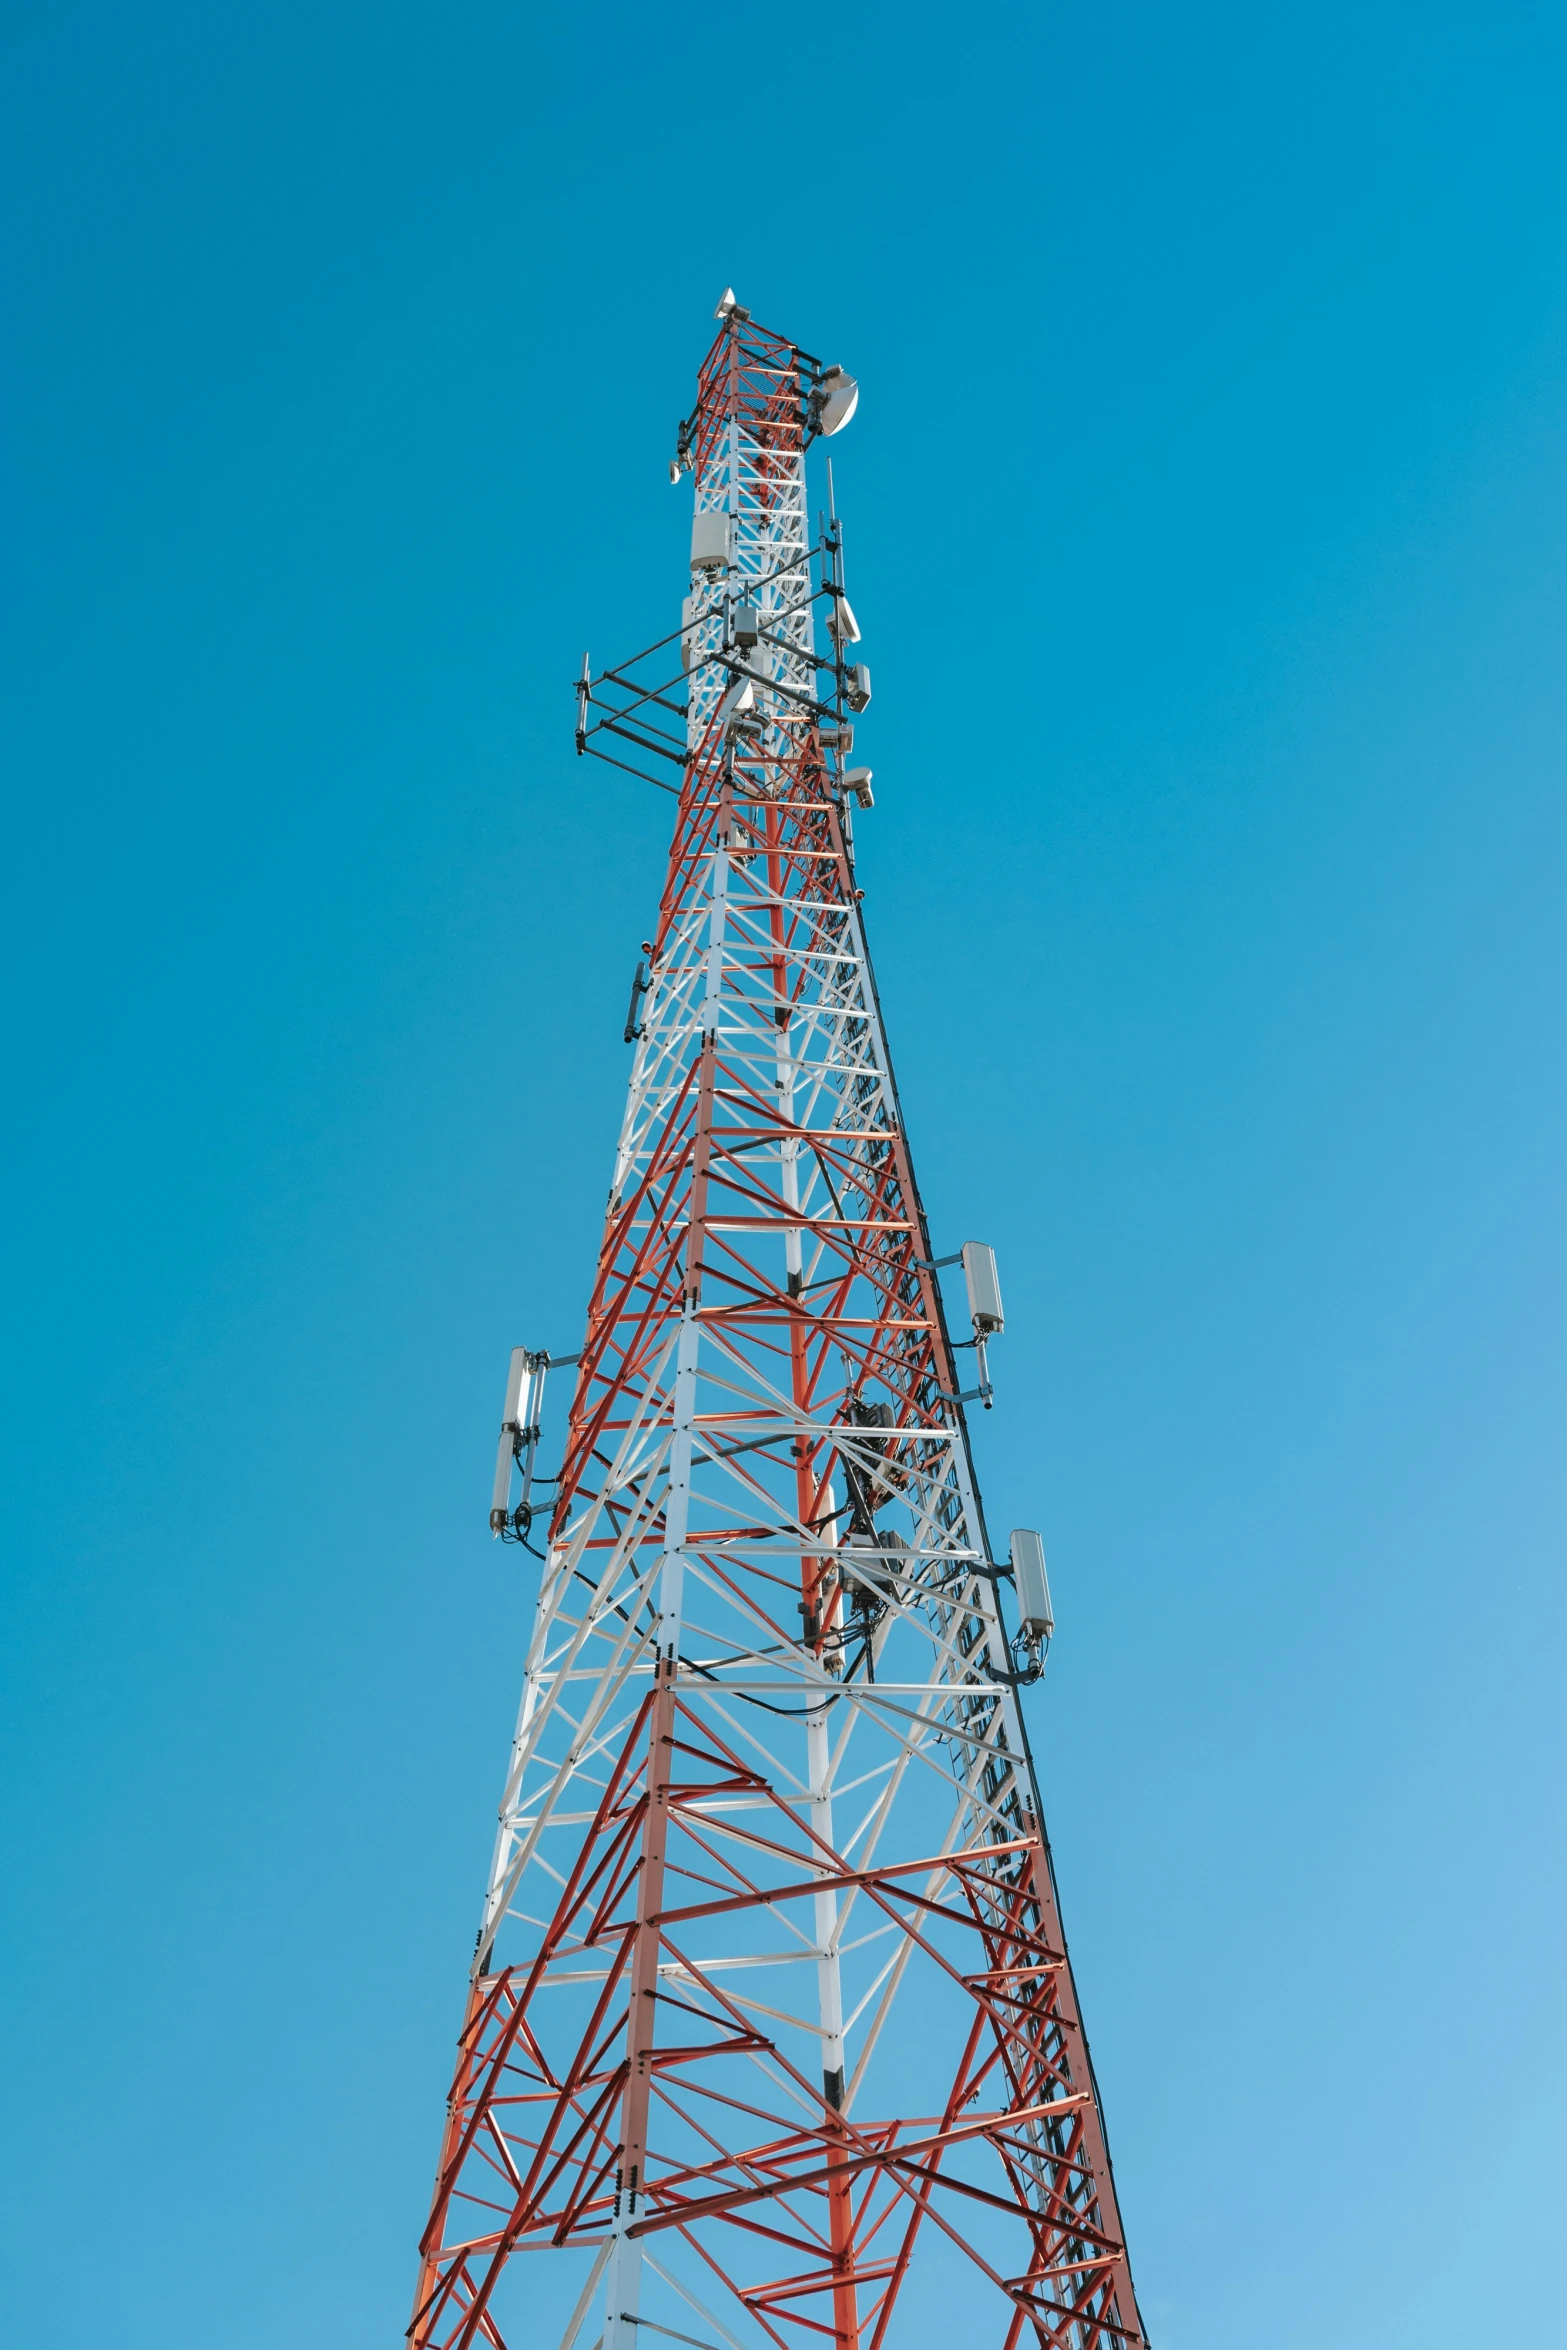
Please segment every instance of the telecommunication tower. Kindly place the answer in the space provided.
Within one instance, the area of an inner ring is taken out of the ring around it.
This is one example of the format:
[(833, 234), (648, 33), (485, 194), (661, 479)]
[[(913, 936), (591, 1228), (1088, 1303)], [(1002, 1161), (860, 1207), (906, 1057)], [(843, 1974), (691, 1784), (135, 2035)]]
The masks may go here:
[[(636, 1051), (583, 1345), (576, 1356), (513, 1353), (490, 1525), (508, 1540), (545, 1533), (534, 1623), (408, 2337), (418, 2350), (540, 2344), (544, 2274), (569, 2280), (547, 2350), (773, 2349), (914, 2350), (944, 2334), (967, 2349), (1132, 2350), (1144, 2341), (1018, 1693), (1040, 1670), (1053, 1625), (1040, 1537), (1025, 1529), (994, 1559), (974, 1479), (964, 1405), (991, 1400), (987, 1345), (1004, 1327), (994, 1255), (981, 1243), (937, 1256), (925, 1226), (866, 944), (852, 828), (874, 797), (853, 733), (871, 697), (832, 499), (819, 533), (808, 528), (806, 450), (853, 415), (855, 381), (758, 324), (727, 292), (670, 473), (695, 479), (690, 581), (679, 627), (644, 654), (579, 681), (577, 746), (661, 783), (678, 799), (666, 880), (625, 1026)], [(561, 1469), (537, 1470), (547, 1372), (575, 1366)], [(953, 1341), (942, 1275), (968, 1328)]]

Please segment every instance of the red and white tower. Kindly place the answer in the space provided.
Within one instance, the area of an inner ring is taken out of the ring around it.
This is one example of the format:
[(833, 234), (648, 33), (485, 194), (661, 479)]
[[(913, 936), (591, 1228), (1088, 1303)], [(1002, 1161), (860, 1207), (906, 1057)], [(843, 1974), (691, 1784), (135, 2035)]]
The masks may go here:
[[(759, 326), (726, 294), (672, 472), (695, 476), (691, 582), (678, 631), (579, 687), (578, 746), (660, 781), (678, 797), (667, 878), (626, 1027), (636, 1055), (558, 1478), (536, 1474), (547, 1356), (515, 1353), (491, 1525), (510, 1538), (548, 1524), (531, 1641), (410, 2330), (416, 2350), (541, 2343), (541, 2262), (572, 2283), (548, 2350), (768, 2349), (824, 2338), (844, 2350), (902, 2350), (958, 2319), (965, 2347), (1131, 2350), (1144, 2341), (1018, 1694), (1040, 1667), (1051, 1618), (1039, 1537), (1023, 1530), (994, 1558), (975, 1485), (963, 1404), (989, 1398), (986, 1344), (1003, 1325), (993, 1256), (978, 1243), (938, 1257), (926, 1230), (865, 939), (852, 824), (873, 796), (852, 732), (870, 697), (834, 518), (816, 540), (807, 525), (807, 447), (853, 414), (854, 381)], [(955, 1344), (943, 1305), (944, 1267), (965, 1333)]]

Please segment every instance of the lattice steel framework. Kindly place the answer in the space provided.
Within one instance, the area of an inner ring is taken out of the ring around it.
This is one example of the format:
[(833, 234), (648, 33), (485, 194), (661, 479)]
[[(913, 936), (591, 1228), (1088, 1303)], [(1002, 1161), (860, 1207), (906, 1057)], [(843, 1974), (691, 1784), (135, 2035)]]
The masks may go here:
[[(735, 2350), (831, 2341), (847, 2350), (921, 2344), (946, 2310), (961, 2310), (964, 2343), (1129, 2350), (1142, 2332), (1018, 1698), (1018, 1674), (974, 1480), (957, 1366), (883, 1033), (854, 872), (850, 719), (864, 698), (835, 522), (810, 543), (805, 456), (836, 383), (808, 354), (727, 307), (677, 461), (695, 474), (698, 567), (679, 630), (647, 656), (581, 682), (578, 744), (665, 778), (679, 800), (645, 992), (633, 994), (634, 1065), (556, 1497), (410, 2334), (418, 2350), (543, 2341), (525, 2302), (535, 2253), (573, 2254), (581, 2292), (561, 2350), (631, 2350), (639, 2335)], [(495, 1526), (526, 1535), (546, 1357), (516, 1358)], [(522, 1504), (507, 1489), (513, 1450), (524, 1463)]]

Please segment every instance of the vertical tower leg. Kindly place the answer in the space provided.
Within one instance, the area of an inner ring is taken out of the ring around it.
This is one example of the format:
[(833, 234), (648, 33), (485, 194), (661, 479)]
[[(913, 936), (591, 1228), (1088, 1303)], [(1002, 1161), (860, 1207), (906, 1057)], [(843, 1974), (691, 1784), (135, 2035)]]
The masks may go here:
[[(837, 1947), (838, 1896), (829, 1883), (814, 1898), (824, 2096), (835, 2113), (841, 2112), (844, 2097), (845, 2063), (840, 1962)], [(859, 2334), (854, 2274), (852, 2184), (844, 2164), (842, 2123), (837, 2129), (837, 2157), (829, 2150), (829, 2165), (837, 2173), (828, 2182), (829, 2222), (833, 2269), (833, 2332), (840, 2350), (857, 2350)], [(831, 1747), (828, 1710), (825, 1705), (814, 1707), (806, 1719), (812, 1830), (828, 1847), (832, 1845)]]
[(650, 1716), (646, 1774), (647, 1787), (631, 1972), (626, 2078), (622, 2110), (622, 2152), (616, 2199), (615, 2242), (607, 2268), (604, 2350), (635, 2350), (642, 2261), (641, 2241), (626, 2233), (644, 2206), (660, 1942), (656, 1920), (662, 1907), (669, 1818), (668, 1796), (674, 1723), (675, 1666), (673, 1660), (660, 1659)]
[[(834, 2114), (842, 2112), (845, 2078), (841, 1969), (837, 1946), (837, 1896), (828, 1883), (814, 1901), (823, 2093)], [(838, 2350), (858, 2350), (858, 2322), (853, 2267), (852, 2187), (847, 2172), (828, 2181), (829, 2222), (834, 2276), (833, 2328)], [(780, 1118), (791, 1127), (794, 1119), (794, 1075), (782, 923), (781, 860), (769, 854), (770, 918), (775, 951), (775, 1021), (777, 1029), (777, 1088)], [(795, 1446), (797, 1503), (803, 1525), (819, 1510), (815, 1473), (804, 1431), (810, 1414), (809, 1378), (803, 1322), (797, 1313), (789, 1330), (792, 1395), (799, 1431)], [(812, 1831), (826, 1847), (833, 1847), (832, 1758), (828, 1708), (819, 1704), (807, 1714), (807, 1773)], [(801, 1295), (804, 1253), (797, 1217), (799, 1202), (798, 1142), (787, 1134), (780, 1146), (781, 1189), (787, 1217), (784, 1232), (786, 1287), (791, 1299)], [(802, 1640), (820, 1653), (823, 1630), (822, 1559), (806, 1559), (802, 1575)], [(767, 811), (770, 848), (777, 831), (776, 810)]]
[(473, 2030), (483, 1999), (482, 1985), (473, 1979), (469, 1986), (464, 2023), (460, 2036), (458, 2068), (448, 2105), (438, 2167), (435, 2205), (420, 2248), (420, 2266), (408, 2339), (420, 2350), (429, 2337), (424, 2322), (424, 2312), (440, 2281), (439, 2251), (446, 2206), (446, 2192), (464, 2131), (468, 2098), (475, 2072)]

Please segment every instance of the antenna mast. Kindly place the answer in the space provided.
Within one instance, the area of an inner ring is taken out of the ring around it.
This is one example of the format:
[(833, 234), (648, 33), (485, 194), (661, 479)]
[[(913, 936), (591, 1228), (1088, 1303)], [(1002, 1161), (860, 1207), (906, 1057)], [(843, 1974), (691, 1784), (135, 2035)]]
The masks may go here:
[[(636, 1052), (567, 1430), (409, 2336), (417, 2350), (559, 2341), (559, 2350), (633, 2350), (641, 2334), (716, 2350), (766, 2350), (825, 2336), (840, 2350), (885, 2350), (943, 2324), (995, 2350), (1135, 2350), (1143, 2335), (1018, 1696), (1041, 1669), (1052, 1621), (1041, 1545), (1026, 1528), (993, 1560), (973, 1475), (964, 1404), (991, 1401), (986, 1345), (1004, 1326), (993, 1253), (977, 1242), (938, 1259), (925, 1226), (870, 967), (854, 865), (853, 816), (872, 804), (870, 769), (853, 763), (854, 721), (871, 700), (834, 517), (813, 545), (807, 524), (806, 449), (853, 415), (854, 380), (755, 323), (727, 292), (670, 472), (695, 476), (691, 578), (678, 632), (578, 685), (578, 748), (661, 783), (678, 797), (667, 877), (626, 1026)], [(491, 1527), (521, 1540), (544, 1514), (536, 1465), (549, 1356), (518, 1350), (509, 1380)], [(960, 1266), (967, 1335), (955, 1344), (944, 1313), (942, 1268)], [(1000, 1592), (1016, 1576), (1021, 1629), (1009, 1638)]]

